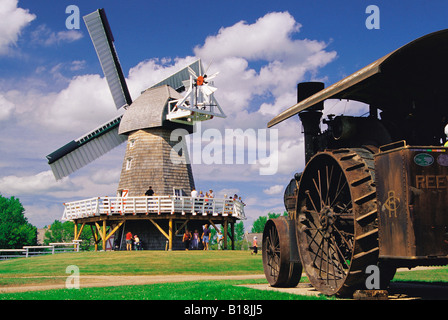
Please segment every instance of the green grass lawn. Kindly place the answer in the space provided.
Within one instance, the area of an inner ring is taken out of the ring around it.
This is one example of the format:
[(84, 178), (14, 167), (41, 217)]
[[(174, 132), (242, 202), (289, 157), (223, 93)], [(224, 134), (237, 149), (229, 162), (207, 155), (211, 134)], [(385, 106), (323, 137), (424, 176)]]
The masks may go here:
[(308, 297), (280, 292), (260, 290), (244, 287), (238, 285), (265, 282), (258, 280), (227, 280), (225, 281), (207, 281), (185, 282), (142, 285), (136, 285), (113, 287), (106, 287), (90, 288), (49, 290), (43, 291), (16, 293), (8, 293), (0, 294), (0, 300), (328, 300), (329, 298), (323, 296), (319, 297)]
[[(63, 284), (68, 276), (65, 268), (70, 265), (76, 265), (79, 269), (81, 277), (85, 275), (158, 275), (181, 274), (233, 275), (254, 274), (263, 274), (262, 255), (251, 255), (249, 251), (173, 251), (169, 252), (161, 251), (122, 251), (120, 252), (94, 252), (66, 253), (37, 257), (0, 261), (0, 286), (11, 286), (49, 284)], [(267, 283), (264, 278), (257, 280), (238, 280), (204, 281), (108, 287), (36, 291), (0, 294), (0, 300), (31, 300), (35, 299), (50, 300), (165, 300), (285, 300), (305, 299), (309, 300), (313, 298), (278, 292), (257, 290), (239, 286), (240, 284)], [(448, 267), (438, 269), (403, 272), (398, 272), (393, 281), (448, 282)], [(300, 282), (307, 282), (306, 276)], [(318, 299), (327, 299), (325, 296)]]
[[(65, 272), (67, 266), (74, 265), (79, 267), (81, 277), (85, 275), (158, 275), (181, 274), (233, 275), (254, 274), (263, 274), (262, 255), (251, 255), (249, 251), (173, 251), (169, 252), (161, 251), (136, 251), (128, 252), (94, 252), (68, 253), (4, 261), (0, 262), (0, 286), (36, 285), (41, 284), (64, 284), (67, 276)], [(240, 284), (267, 283), (264, 278), (257, 280), (204, 281), (125, 286), (72, 289), (68, 289), (7, 293), (0, 294), (0, 300), (31, 300), (35, 299), (42, 300), (144, 300), (242, 300), (246, 299), (255, 300), (279, 300), (304, 299), (304, 297), (278, 292), (262, 291), (239, 286)], [(324, 296), (314, 299), (326, 299)]]
[(397, 272), (392, 281), (413, 282), (438, 283), (448, 283), (448, 267), (446, 266), (444, 267), (431, 269), (429, 270), (412, 270), (408, 272)]
[(0, 261), (0, 273), (1, 277), (32, 276), (66, 276), (65, 270), (68, 265), (77, 265), (81, 274), (88, 275), (154, 275), (177, 274), (252, 274), (263, 273), (262, 259), (261, 255), (251, 255), (249, 251), (130, 251), (119, 251), (115, 252), (91, 252), (67, 253), (27, 258), (21, 258), (13, 260)]

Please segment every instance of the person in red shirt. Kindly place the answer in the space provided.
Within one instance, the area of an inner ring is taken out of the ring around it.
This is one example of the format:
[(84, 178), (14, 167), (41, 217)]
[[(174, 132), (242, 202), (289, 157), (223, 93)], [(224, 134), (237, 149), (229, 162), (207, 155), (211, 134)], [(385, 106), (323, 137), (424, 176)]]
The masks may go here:
[(129, 231), (126, 235), (126, 250), (131, 251), (132, 249), (132, 233), (130, 232)]

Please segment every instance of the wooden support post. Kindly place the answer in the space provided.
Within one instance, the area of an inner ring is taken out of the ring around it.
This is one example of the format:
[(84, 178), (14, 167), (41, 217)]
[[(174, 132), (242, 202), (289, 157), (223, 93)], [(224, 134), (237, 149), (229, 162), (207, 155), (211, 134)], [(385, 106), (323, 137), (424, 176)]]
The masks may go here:
[(235, 229), (234, 225), (235, 227), (235, 222), (232, 222), (231, 225), (231, 234), (232, 246), (232, 250), (235, 250)]
[(81, 227), (78, 233), (75, 233), (75, 240), (79, 240), (81, 234), (86, 223), (84, 223), (86, 222), (82, 223)]
[[(85, 225), (85, 222), (83, 222), (79, 231), (78, 233), (78, 227), (77, 220), (75, 220), (74, 229), (74, 240), (79, 240), (81, 234)], [(79, 243), (75, 245), (75, 250), (78, 251), (79, 251), (79, 245), (80, 245)]]
[(116, 225), (115, 226), (107, 235), (106, 237), (106, 241), (119, 229), (124, 222), (124, 220), (122, 221)]
[[(96, 235), (95, 236), (96, 241), (95, 242), (95, 251), (97, 251), (97, 244), (99, 243), (99, 239), (100, 237), (102, 241), (102, 247), (105, 252), (106, 246), (106, 237), (107, 225), (107, 221), (105, 220), (103, 220), (102, 227), (96, 222), (95, 223), (96, 229), (98, 234)], [(99, 237), (98, 236), (99, 234)]]
[(224, 223), (224, 250), (228, 249), (227, 248), (227, 244), (228, 230), (228, 220), (229, 219), (225, 218)]
[(215, 225), (211, 219), (209, 219), (210, 224), (214, 227), (214, 228), (218, 233), (219, 230), (216, 225)]
[(98, 244), (99, 242), (99, 241), (102, 237), (101, 226), (97, 223), (99, 222), (95, 222), (95, 225), (97, 232)]
[(156, 223), (153, 219), (149, 218), (147, 219), (152, 222), (161, 233), (169, 240), (169, 235)]
[(173, 220), (171, 217), (169, 220), (169, 246), (168, 250), (170, 251), (172, 250), (173, 242)]
[(179, 232), (180, 231), (181, 231), (186, 224), (191, 220), (189, 219), (187, 219), (182, 225), (174, 234), (176, 236)]
[(98, 236), (96, 228), (96, 226), (92, 225), (90, 225), (93, 236), (94, 236), (95, 250), (96, 252), (98, 249)]
[(106, 220), (103, 220), (102, 238), (102, 246), (104, 251), (106, 251)]
[(77, 220), (74, 220), (74, 240), (78, 240), (78, 225)]

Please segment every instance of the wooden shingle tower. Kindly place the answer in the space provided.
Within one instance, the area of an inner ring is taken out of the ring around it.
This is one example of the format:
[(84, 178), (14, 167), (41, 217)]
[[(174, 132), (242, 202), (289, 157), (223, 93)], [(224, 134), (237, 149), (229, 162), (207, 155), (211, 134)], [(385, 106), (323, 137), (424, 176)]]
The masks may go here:
[[(194, 187), (194, 181), (188, 155), (185, 148), (182, 148), (183, 153), (174, 152), (173, 148), (180, 141), (171, 138), (172, 131), (180, 126), (185, 127), (186, 125), (179, 124), (175, 125), (166, 119), (166, 111), (169, 100), (183, 98), (167, 84), (154, 88), (148, 89), (135, 101), (131, 105), (124, 115), (119, 128), (119, 134), (129, 135), (118, 188), (118, 194), (123, 194), (123, 190), (127, 190), (129, 196), (143, 196), (150, 185), (157, 195), (172, 195), (174, 190), (178, 190), (184, 194), (189, 194)], [(191, 126), (184, 129), (191, 130)]]

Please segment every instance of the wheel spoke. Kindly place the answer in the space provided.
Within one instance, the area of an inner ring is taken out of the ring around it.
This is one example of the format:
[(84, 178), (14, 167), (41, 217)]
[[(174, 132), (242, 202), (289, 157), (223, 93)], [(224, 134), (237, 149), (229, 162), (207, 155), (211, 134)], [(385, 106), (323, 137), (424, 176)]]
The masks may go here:
[[(301, 176), (297, 201), (297, 234), (298, 245), (301, 259), (311, 283), (315, 288), (325, 294), (349, 294), (365, 281), (364, 277), (355, 271), (361, 270), (364, 265), (376, 264), (379, 258), (374, 255), (364, 255), (360, 253), (374, 251), (378, 246), (378, 241), (372, 237), (363, 237), (362, 245), (358, 246), (356, 239), (361, 238), (365, 231), (375, 227), (375, 220), (367, 222), (368, 228), (357, 228), (356, 219), (370, 211), (372, 207), (376, 206), (375, 199), (369, 199), (356, 206), (353, 199), (357, 199), (375, 191), (374, 178), (374, 166), (372, 154), (366, 150), (358, 149), (342, 149), (329, 151), (321, 151), (308, 162), (304, 171)], [(369, 179), (361, 179), (366, 173), (370, 175)], [(360, 183), (351, 184), (352, 180)]]
[(327, 185), (327, 192), (325, 201), (325, 205), (329, 205), (330, 203), (328, 202), (330, 193), (330, 188), (332, 177), (334, 166), (331, 166), (331, 170), (329, 174), (328, 171), (328, 166), (326, 166)]
[(347, 181), (344, 181), (344, 182), (340, 189), (336, 188), (337, 192), (334, 199), (333, 200), (330, 205), (332, 207), (334, 206), (336, 201), (341, 193), (344, 189), (347, 184)]
[[(320, 208), (322, 208), (324, 205), (322, 200), (322, 196), (321, 192), (320, 187), (318, 187), (316, 182), (314, 178), (313, 180), (314, 186), (319, 197)], [(318, 171), (319, 177), (320, 175), (320, 171)], [(319, 182), (320, 185), (320, 178), (318, 178)], [(317, 209), (316, 211), (318, 211)]]
[(313, 200), (312, 199), (310, 195), (310, 193), (308, 190), (305, 192), (309, 199), (313, 207), (315, 212), (319, 212), (316, 207)]
[(273, 228), (272, 227), (269, 231), (269, 235), (267, 238), (268, 255), (267, 264), (269, 268), (270, 274), (274, 279), (277, 279), (279, 274), (280, 264), (280, 248), (278, 235), (277, 231)]
[(337, 227), (333, 227), (340, 236), (343, 241), (351, 251), (353, 249), (348, 241), (348, 239), (353, 239), (354, 235), (353, 233), (349, 233), (342, 231), (340, 231)]

